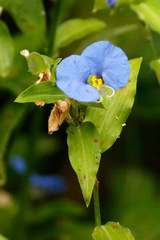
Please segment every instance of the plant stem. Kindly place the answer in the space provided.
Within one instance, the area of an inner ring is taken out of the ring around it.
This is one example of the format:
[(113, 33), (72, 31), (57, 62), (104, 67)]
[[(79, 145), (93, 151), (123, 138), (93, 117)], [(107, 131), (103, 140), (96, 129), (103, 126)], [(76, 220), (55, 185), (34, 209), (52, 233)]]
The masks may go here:
[(97, 179), (96, 180), (93, 192), (94, 202), (95, 219), (95, 224), (96, 226), (100, 226), (101, 224), (101, 218), (100, 211), (99, 196), (99, 183)]
[(51, 16), (49, 30), (49, 44), (48, 48), (49, 56), (51, 56), (52, 58), (53, 51), (55, 40), (55, 36), (58, 23), (59, 13), (61, 9), (61, 1), (63, 0), (57, 0), (56, 4), (55, 5), (55, 9), (53, 6), (53, 9), (52, 9), (50, 14)]

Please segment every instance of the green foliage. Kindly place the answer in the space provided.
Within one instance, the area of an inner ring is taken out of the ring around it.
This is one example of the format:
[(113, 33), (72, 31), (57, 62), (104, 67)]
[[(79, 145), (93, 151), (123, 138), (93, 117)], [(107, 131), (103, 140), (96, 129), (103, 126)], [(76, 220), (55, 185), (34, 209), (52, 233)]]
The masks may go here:
[(9, 74), (13, 62), (14, 52), (14, 48), (13, 41), (9, 32), (9, 30), (6, 24), (0, 20), (0, 76), (4, 78), (5, 77)]
[(111, 98), (106, 97), (108, 96), (103, 95), (103, 99), (102, 103), (105, 108), (106, 109), (100, 109), (96, 108), (88, 107), (86, 114), (85, 121), (90, 121), (94, 123), (94, 124), (97, 128), (100, 135), (101, 142), (100, 147), (101, 145), (101, 151), (103, 152), (110, 148), (119, 136), (125, 123), (133, 105), (134, 100), (136, 91), (136, 88), (137, 78), (140, 66), (142, 59), (140, 58), (138, 59), (134, 59), (130, 61), (131, 67), (131, 73), (130, 75), (128, 84), (123, 88), (117, 91), (113, 97)]
[(4, 156), (7, 150), (8, 143), (12, 133), (15, 128), (22, 118), (25, 110), (25, 106), (21, 106), (13, 104), (9, 104), (11, 105), (6, 106), (1, 114), (0, 119), (0, 124), (1, 128), (0, 135), (0, 185), (4, 185), (5, 181), (6, 181), (6, 177), (3, 164)]
[[(47, 70), (49, 70), (51, 74), (50, 79), (51, 81), (55, 81), (55, 70), (58, 64), (61, 60), (61, 58), (60, 58), (53, 60), (53, 59), (49, 57), (44, 55), (40, 55), (40, 54), (36, 52), (33, 52), (26, 56), (27, 63), (28, 65), (28, 69), (33, 75), (38, 76), (39, 76), (40, 73), (46, 73)], [(26, 51), (25, 49), (24, 51)]]
[(157, 196), (157, 187), (155, 183), (155, 180), (151, 174), (147, 171), (141, 171), (135, 168), (128, 168), (128, 166), (126, 170), (119, 167), (114, 173), (111, 178), (112, 196), (111, 201), (114, 206), (114, 208), (111, 214), (116, 219), (125, 225), (132, 229), (135, 239), (142, 239), (147, 240), (158, 239), (160, 238), (159, 219), (159, 211), (160, 207), (159, 194)]
[(96, 19), (92, 18), (90, 19), (72, 19), (65, 22), (60, 25), (57, 29), (55, 39), (55, 48), (58, 48), (67, 46), (75, 41), (83, 38), (90, 34), (92, 34), (103, 29), (106, 25), (103, 21)]
[[(135, 105), (126, 129), (121, 137), (121, 141), (117, 141), (114, 148), (103, 155), (102, 169), (99, 173), (101, 199), (103, 204), (102, 215), (103, 220), (112, 219), (131, 229), (136, 239), (151, 240), (160, 238), (159, 217), (160, 204), (158, 192), (152, 179), (148, 173), (144, 174), (144, 168), (149, 168), (153, 173), (158, 175), (159, 164), (158, 160), (159, 156), (158, 136), (160, 115), (159, 106), (159, 90), (153, 69), (159, 79), (160, 34), (160, 23), (159, 16), (160, 8), (158, 0), (117, 0), (114, 8), (106, 7), (106, 0), (94, 0), (94, 10), (101, 10), (96, 13), (92, 13), (93, 1), (60, 0), (55, 1), (29, 0), (25, 2), (21, 0), (0, 0), (0, 4), (3, 8), (0, 23), (0, 93), (1, 99), (0, 132), (0, 185), (4, 184), (6, 180), (6, 173), (8, 179), (5, 187), (8, 198), (0, 192), (0, 232), (9, 239), (16, 240), (32, 239), (36, 240), (61, 239), (88, 239), (94, 228), (93, 224), (82, 205), (67, 199), (63, 199), (64, 195), (80, 201), (81, 197), (76, 181), (73, 181), (74, 175), (72, 169), (67, 168), (66, 151), (63, 133), (47, 136), (47, 127), (48, 111), (51, 107), (38, 108), (30, 104), (30, 114), (24, 106), (13, 103), (14, 99), (18, 102), (32, 102), (39, 100), (51, 103), (59, 99), (63, 100), (67, 97), (52, 83), (55, 79), (55, 69), (60, 59), (52, 60), (53, 56), (49, 50), (48, 41), (53, 40), (52, 50), (55, 56), (63, 58), (74, 53), (78, 54), (91, 43), (101, 40), (109, 40), (114, 44), (121, 47), (127, 54), (130, 59), (140, 56), (144, 58), (138, 83), (138, 90)], [(138, 69), (141, 59), (134, 59), (130, 61), (133, 68), (131, 80), (126, 88), (117, 91), (114, 97), (110, 99), (103, 96), (103, 103), (83, 104), (87, 114), (84, 122), (69, 128), (74, 130), (76, 136), (68, 135), (69, 148), (73, 167), (80, 180), (84, 177), (77, 170), (78, 164), (85, 164), (82, 154), (82, 149), (91, 161), (87, 161), (82, 174), (89, 173), (87, 177), (92, 179), (81, 187), (85, 199), (90, 199), (98, 169), (98, 164), (94, 170), (91, 165), (97, 151), (100, 151), (99, 144), (93, 144), (94, 135), (102, 144), (102, 152), (111, 147), (119, 135), (131, 109), (134, 99)], [(29, 170), (45, 174), (56, 173), (63, 175), (67, 178), (69, 187), (67, 191), (61, 195), (51, 195), (24, 183), (28, 181), (26, 176), (18, 176), (10, 166), (10, 158), (16, 155), (23, 157), (29, 165)], [(51, 73), (51, 82), (44, 82), (37, 85), (33, 84), (40, 73), (49, 69)], [(22, 49), (27, 49), (31, 52), (28, 64), (30, 73), (27, 72), (25, 59), (19, 53)], [(95, 230), (100, 235), (94, 235), (95, 240), (105, 239), (104, 233), (109, 229), (109, 225), (104, 225), (105, 232), (100, 227)], [(81, 134), (79, 139), (81, 150), (76, 152), (77, 138)], [(138, 165), (138, 170), (133, 170), (133, 166)], [(84, 128), (86, 120), (89, 127)], [(92, 153), (88, 154), (89, 149), (92, 149)], [(143, 25), (137, 16), (145, 23)], [(120, 111), (120, 105), (125, 112)], [(116, 170), (118, 164), (122, 167)], [(7, 240), (0, 235), (0, 239)], [(14, 195), (14, 201), (10, 202)], [(116, 228), (110, 228), (118, 232)], [(153, 44), (155, 49), (153, 54)], [(31, 73), (36, 77), (31, 77)], [(57, 7), (60, 2), (60, 8)]]
[(68, 137), (67, 144), (68, 142), (69, 150), (69, 158), (72, 166), (77, 175), (82, 190), (83, 196), (87, 206), (89, 205), (91, 199), (92, 193), (96, 178), (97, 173), (99, 166), (101, 154), (100, 153), (100, 148), (99, 135), (95, 126), (90, 122), (86, 122), (81, 124), (81, 125), (77, 127), (71, 126), (67, 129)]
[(155, 31), (159, 33), (160, 33), (160, 1), (158, 0), (145, 0), (144, 2), (137, 4), (131, 6), (131, 7), (138, 15), (140, 19), (141, 19), (147, 24)]
[[(115, 7), (124, 6), (122, 5), (127, 5), (135, 3), (143, 2), (145, 0), (117, 0), (115, 4)], [(110, 8), (106, 5), (106, 1), (102, 0), (94, 0), (94, 7), (93, 11), (95, 11), (105, 8)]]
[(155, 60), (152, 60), (150, 63), (151, 68), (155, 71), (157, 78), (160, 84), (160, 58)]
[[(159, 0), (117, 0), (115, 7), (119, 7), (119, 6), (127, 4), (131, 6), (131, 9), (135, 11), (138, 14), (139, 18), (147, 24), (155, 31), (159, 33), (160, 33), (160, 14), (159, 16), (160, 8), (160, 4)], [(106, 6), (105, 1), (101, 0), (95, 0), (94, 5), (94, 11), (105, 8), (110, 8)]]
[(29, 35), (34, 32), (34, 33), (39, 34), (41, 35), (45, 33), (45, 15), (44, 8), (42, 2), (43, 1), (35, 0), (36, 1), (28, 0), (24, 5), (24, 2), (20, 0), (13, 0), (15, 1), (9, 0), (4, 0), (6, 1), (0, 0), (0, 6), (1, 4), (3, 8), (11, 14), (20, 30), (24, 33), (29, 33)]
[(0, 240), (7, 240), (7, 238), (6, 238), (0, 234)]
[(47, 68), (51, 67), (49, 65), (49, 63), (48, 65), (46, 61), (45, 63), (45, 60), (39, 53), (33, 52), (30, 54), (28, 54), (30, 55), (26, 57), (26, 58), (28, 65), (28, 70), (34, 75), (39, 76), (39, 75), (42, 71), (46, 72)]
[(113, 222), (109, 222), (102, 226), (96, 227), (92, 235), (94, 240), (115, 240), (119, 239), (128, 240), (134, 240), (134, 238), (131, 233), (129, 229), (120, 225), (121, 224)]
[(20, 94), (15, 100), (15, 102), (24, 103), (28, 102), (43, 101), (46, 103), (53, 103), (57, 100), (65, 100), (67, 97), (59, 88), (50, 81), (45, 81), (47, 82), (43, 82), (36, 84), (33, 85)]

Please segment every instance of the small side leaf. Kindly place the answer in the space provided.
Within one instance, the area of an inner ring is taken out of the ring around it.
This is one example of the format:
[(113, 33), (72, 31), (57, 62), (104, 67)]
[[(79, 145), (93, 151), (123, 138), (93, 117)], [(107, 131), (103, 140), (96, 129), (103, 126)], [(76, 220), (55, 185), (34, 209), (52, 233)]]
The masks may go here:
[(34, 75), (38, 76), (42, 71), (46, 72), (47, 68), (49, 68), (48, 64), (47, 64), (42, 56), (41, 54), (40, 56), (40, 54), (36, 52), (31, 52), (33, 53), (30, 53), (28, 57), (26, 57), (27, 62), (29, 71)]
[(99, 135), (97, 130), (93, 123), (89, 122), (84, 122), (86, 123), (82, 123), (80, 126), (74, 127), (76, 126), (71, 126), (67, 129), (68, 137), (67, 144), (68, 142), (69, 150), (69, 158), (72, 166), (77, 175), (79, 181), (83, 196), (87, 206), (90, 204), (92, 193), (96, 178), (97, 173), (99, 166), (101, 154), (100, 155)]
[(155, 71), (159, 84), (160, 84), (160, 58), (156, 60), (152, 60), (150, 63), (151, 68)]
[(51, 77), (50, 80), (52, 81), (56, 81), (55, 80), (56, 71), (55, 71), (58, 64), (61, 60), (61, 58), (56, 59), (54, 60), (48, 56), (42, 55), (36, 52), (32, 52), (27, 56), (26, 57), (27, 62), (29, 71), (34, 75), (38, 77), (41, 72), (46, 72), (46, 71), (48, 68), (51, 73)]
[(104, 109), (89, 107), (87, 109), (85, 120), (86, 121), (91, 121), (97, 128), (100, 135), (101, 141), (101, 148), (102, 152), (103, 152), (110, 148), (119, 136), (126, 121), (130, 113), (131, 109), (133, 105), (136, 92), (136, 88), (137, 78), (140, 66), (142, 60), (143, 59), (139, 58), (138, 59), (134, 59), (130, 61), (131, 67), (131, 71), (128, 84), (123, 88), (117, 91), (113, 97), (109, 98), (108, 97), (104, 95), (102, 103), (105, 108), (106, 109)]
[(65, 22), (60, 25), (57, 30), (55, 40), (55, 48), (65, 47), (66, 46), (77, 40), (81, 39), (84, 37), (88, 36), (88, 35), (93, 33), (99, 31), (105, 27), (107, 25), (101, 20), (99, 20), (92, 18), (88, 19), (72, 19)]
[(10, 34), (8, 28), (4, 22), (0, 21), (0, 76), (2, 77), (6, 77), (8, 75), (12, 65), (14, 53), (14, 48), (12, 39)]
[(42, 101), (49, 104), (49, 103), (53, 103), (58, 100), (65, 100), (67, 97), (59, 88), (50, 81), (45, 81), (47, 82), (43, 82), (36, 84), (33, 85), (20, 94), (15, 100), (15, 102), (22, 103), (40, 101)]
[(109, 222), (104, 225), (95, 228), (95, 229), (92, 235), (93, 239), (96, 240), (128, 240), (134, 240), (134, 238), (131, 233), (129, 229), (120, 225), (121, 224), (113, 222)]
[(132, 5), (131, 8), (138, 14), (139, 18), (145, 22), (147, 24), (155, 31), (159, 33), (160, 33), (160, 1), (158, 0), (148, 0), (141, 2), (142, 3)]

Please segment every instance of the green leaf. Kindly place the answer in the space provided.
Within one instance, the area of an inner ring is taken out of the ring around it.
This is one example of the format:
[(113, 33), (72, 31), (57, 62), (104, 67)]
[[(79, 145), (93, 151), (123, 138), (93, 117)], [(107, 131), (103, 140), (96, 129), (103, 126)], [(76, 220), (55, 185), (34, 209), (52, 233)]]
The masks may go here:
[(147, 24), (155, 31), (159, 33), (160, 33), (160, 1), (158, 0), (145, 0), (145, 1), (138, 4), (135, 4), (130, 7), (138, 14), (139, 18), (145, 22)]
[(156, 181), (150, 172), (141, 169), (137, 165), (137, 169), (132, 167), (129, 168), (128, 164), (126, 168), (122, 167), (117, 168), (115, 172), (111, 172), (113, 173), (110, 180), (111, 184), (112, 194), (110, 201), (113, 207), (107, 206), (113, 210), (111, 210), (113, 218), (119, 217), (120, 221), (125, 225), (126, 225), (133, 230), (135, 239), (146, 239), (146, 235), (148, 240), (155, 239), (159, 239), (160, 234), (159, 221), (159, 211), (160, 207), (159, 194), (157, 191), (157, 185)]
[(97, 130), (93, 123), (89, 122), (84, 122), (86, 123), (82, 123), (80, 126), (74, 127), (76, 126), (71, 126), (67, 129), (68, 137), (67, 144), (68, 142), (69, 150), (69, 158), (72, 166), (77, 175), (79, 181), (83, 196), (87, 206), (90, 204), (92, 193), (96, 178), (97, 173), (99, 166), (101, 154), (100, 155), (99, 135)]
[(4, 185), (6, 179), (3, 162), (5, 153), (6, 153), (9, 139), (14, 129), (22, 118), (24, 113), (24, 107), (14, 104), (9, 104), (8, 106), (7, 104), (1, 113), (0, 118), (0, 130), (1, 128), (0, 135), (0, 185)]
[(51, 58), (45, 55), (41, 55), (41, 56), (44, 60), (46, 64), (49, 68), (54, 67), (55, 68), (61, 60), (63, 58), (58, 58), (54, 60)]
[(46, 63), (44, 59), (40, 54), (36, 52), (33, 52), (29, 54), (30, 55), (26, 57), (27, 62), (29, 71), (34, 75), (37, 75), (38, 76), (43, 70), (45, 73), (48, 67), (48, 64)]
[(25, 48), (25, 49), (29, 49), (31, 51), (35, 51), (44, 48), (44, 43), (46, 40), (46, 14), (44, 9), (43, 2), (42, 0), (27, 0), (24, 4), (24, 1), (20, 0), (1, 0), (0, 3), (6, 13), (7, 11), (12, 18), (19, 31), (19, 33), (14, 35), (15, 47), (17, 50), (18, 48), (18, 52)]
[(152, 60), (150, 63), (151, 68), (155, 71), (159, 84), (160, 82), (160, 58), (156, 60)]
[(50, 79), (51, 81), (55, 81), (55, 71), (58, 64), (61, 60), (61, 58), (56, 59), (54, 60), (48, 56), (42, 55), (36, 52), (32, 52), (27, 56), (26, 57), (27, 62), (29, 71), (34, 75), (38, 77), (41, 72), (46, 72), (47, 69), (49, 69), (51, 73), (51, 77)]
[(129, 229), (120, 225), (119, 223), (113, 222), (109, 222), (104, 225), (95, 228), (95, 229), (92, 235), (93, 239), (96, 240), (128, 240), (134, 240), (134, 238), (131, 233)]
[(43, 55), (41, 55), (43, 58), (45, 62), (48, 66), (50, 70), (51, 74), (51, 76), (50, 80), (54, 82), (56, 82), (56, 68), (58, 64), (62, 59), (63, 58), (58, 58), (53, 60), (53, 59), (47, 56)]
[(54, 200), (50, 202), (44, 203), (43, 206), (38, 206), (35, 208), (31, 208), (30, 211), (27, 212), (27, 221), (29, 224), (33, 223), (42, 223), (50, 219), (54, 219), (58, 217), (64, 217), (71, 218), (80, 217), (84, 217), (85, 215), (85, 210), (82, 206), (82, 205), (74, 201), (72, 201), (65, 199), (61, 200), (59, 199), (56, 201)]
[(96, 12), (98, 10), (103, 9), (107, 7), (106, 5), (106, 1), (102, 0), (95, 0), (94, 2), (94, 6), (93, 11)]
[(0, 240), (6, 240), (8, 239), (0, 234)]
[(65, 22), (60, 25), (57, 30), (55, 40), (55, 46), (53, 47), (58, 48), (67, 46), (70, 44), (75, 41), (83, 38), (104, 28), (107, 25), (101, 20), (99, 20), (92, 18), (88, 19), (72, 19)]
[(58, 100), (65, 100), (67, 97), (59, 88), (50, 81), (45, 81), (47, 82), (43, 82), (36, 84), (35, 84), (28, 88), (18, 96), (15, 100), (15, 102), (22, 103), (40, 101), (45, 101), (43, 102), (50, 104), (48, 103), (53, 103)]
[(7, 26), (4, 22), (0, 21), (0, 76), (2, 77), (6, 77), (9, 73), (13, 62), (14, 52), (14, 48), (12, 39)]
[[(112, 9), (108, 6), (107, 5), (105, 0), (95, 0), (94, 2), (94, 6), (93, 11), (96, 12), (98, 10), (106, 8), (108, 8)], [(127, 5), (135, 3), (138, 3), (143, 1), (145, 0), (117, 0), (114, 7), (118, 7), (123, 5)]]
[(91, 121), (97, 128), (100, 135), (101, 141), (100, 145), (101, 147), (102, 152), (103, 152), (110, 148), (119, 136), (126, 121), (133, 105), (136, 92), (136, 88), (137, 78), (142, 58), (139, 58), (131, 60), (130, 59), (131, 71), (128, 84), (123, 88), (117, 91), (113, 97), (109, 98), (108, 97), (103, 95), (103, 99), (102, 103), (105, 108), (106, 109), (104, 109), (89, 107), (87, 109), (85, 120), (86, 121)]
[[(42, 1), (41, 0), (37, 0), (31, 1), (33, 0), (27, 0), (24, 4), (24, 1), (20, 0), (6, 0), (1, 3), (5, 10), (9, 12), (15, 21), (17, 25), (23, 33), (35, 32), (41, 35), (44, 35), (46, 26), (45, 25), (45, 13)], [(31, 37), (31, 41), (34, 41), (33, 37), (32, 39)]]

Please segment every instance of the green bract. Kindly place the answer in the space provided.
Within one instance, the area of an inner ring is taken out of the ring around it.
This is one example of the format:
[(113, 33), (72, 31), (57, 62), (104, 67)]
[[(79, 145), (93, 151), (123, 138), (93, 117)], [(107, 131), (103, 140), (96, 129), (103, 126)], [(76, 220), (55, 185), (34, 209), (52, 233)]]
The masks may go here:
[[(48, 70), (50, 71), (51, 75), (50, 79), (51, 81), (55, 81), (55, 70), (57, 66), (57, 65), (61, 60), (61, 58), (54, 60), (48, 56), (42, 55), (36, 52), (29, 53), (28, 50), (24, 50), (20, 52), (22, 53), (21, 54), (25, 56), (27, 61), (28, 66), (28, 70), (34, 75), (38, 77), (40, 73), (44, 72), (44, 73)], [(27, 52), (26, 56), (25, 53), (25, 52)]]
[(92, 235), (93, 239), (96, 240), (119, 240), (117, 239), (124, 240), (134, 240), (134, 238), (131, 233), (129, 229), (120, 225), (121, 224), (113, 222), (109, 222), (104, 225), (96, 227)]

